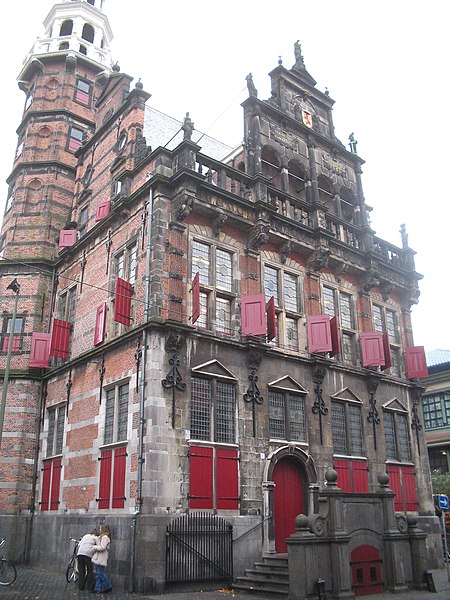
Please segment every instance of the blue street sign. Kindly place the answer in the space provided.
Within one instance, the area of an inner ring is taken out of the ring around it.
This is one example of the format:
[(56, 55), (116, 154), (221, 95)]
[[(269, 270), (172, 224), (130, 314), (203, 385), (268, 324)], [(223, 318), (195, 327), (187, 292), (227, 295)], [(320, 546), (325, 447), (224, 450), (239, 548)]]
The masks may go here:
[(438, 504), (439, 508), (445, 510), (449, 510), (449, 500), (448, 496), (444, 495), (438, 495)]

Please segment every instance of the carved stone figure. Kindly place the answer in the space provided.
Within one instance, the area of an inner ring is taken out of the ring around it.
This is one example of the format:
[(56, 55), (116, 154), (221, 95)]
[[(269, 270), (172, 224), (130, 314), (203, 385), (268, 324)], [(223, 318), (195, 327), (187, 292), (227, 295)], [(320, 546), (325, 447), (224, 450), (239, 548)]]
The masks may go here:
[(183, 124), (181, 128), (183, 130), (184, 134), (183, 140), (191, 140), (193, 131), (194, 129), (194, 124), (189, 115), (189, 112), (187, 112), (183, 122)]
[(224, 224), (227, 220), (228, 216), (222, 213), (219, 213), (214, 219), (212, 226), (212, 230), (214, 235), (217, 237), (219, 234)]
[(194, 198), (190, 197), (185, 194), (184, 193), (176, 203), (174, 209), (174, 220), (178, 222), (183, 222), (192, 211), (194, 204)]
[(321, 246), (315, 250), (312, 256), (308, 262), (308, 265), (311, 271), (317, 272), (327, 267), (328, 265), (329, 258), (331, 254), (331, 250), (325, 247)]
[(285, 264), (286, 260), (293, 248), (293, 242), (290, 238), (283, 243), (283, 244), (280, 249), (280, 260), (282, 264)]
[(259, 251), (262, 245), (267, 244), (269, 236), (270, 225), (264, 224), (256, 224), (250, 231), (247, 246), (249, 250)]
[(257, 90), (254, 84), (253, 80), (252, 73), (249, 73), (246, 77), (247, 87), (249, 92), (249, 96), (257, 97)]
[(362, 286), (363, 290), (367, 292), (374, 288), (379, 286), (380, 282), (379, 275), (376, 269), (372, 265), (367, 273), (367, 274)]

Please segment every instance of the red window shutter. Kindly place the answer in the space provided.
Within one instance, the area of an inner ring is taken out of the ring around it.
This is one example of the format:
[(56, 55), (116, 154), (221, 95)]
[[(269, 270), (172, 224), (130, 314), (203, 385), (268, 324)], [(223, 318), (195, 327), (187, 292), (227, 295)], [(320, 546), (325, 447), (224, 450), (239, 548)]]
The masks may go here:
[(60, 233), (59, 243), (59, 247), (69, 247), (75, 244), (77, 240), (77, 230), (61, 230)]
[(114, 321), (121, 323), (127, 326), (131, 325), (131, 300), (133, 292), (133, 286), (128, 282), (118, 277), (116, 281), (116, 286), (114, 308)]
[(340, 338), (339, 334), (338, 321), (336, 315), (330, 319), (330, 327), (332, 346), (332, 350), (329, 355), (332, 357), (340, 353)]
[(314, 316), (310, 315), (306, 317), (307, 323), (308, 349), (310, 353), (321, 353), (330, 352), (333, 350), (330, 325), (330, 319), (328, 315), (318, 315)]
[(341, 488), (343, 492), (352, 492), (351, 486), (350, 467), (350, 460), (334, 460), (334, 468), (338, 474), (337, 485)]
[(415, 480), (414, 467), (412, 466), (403, 466), (401, 470), (402, 478), (402, 485), (404, 493), (405, 507), (407, 511), (417, 511), (418, 509)]
[(61, 470), (62, 468), (61, 459), (57, 459), (52, 462), (52, 476), (51, 489), (50, 506), (50, 510), (57, 510), (59, 507), (60, 486), (61, 478)]
[(47, 333), (41, 333), (33, 332), (32, 335), (31, 348), (29, 364), (30, 367), (36, 367), (47, 368), (48, 366), (49, 353), (50, 349), (51, 334)]
[[(12, 352), (18, 352), (20, 348), (20, 344), (21, 336), (13, 336)], [(7, 353), (9, 344), (10, 336), (6, 335), (3, 340), (3, 346), (2, 351)]]
[(383, 347), (383, 334), (380, 332), (371, 332), (367, 333), (361, 333), (360, 340), (363, 366), (366, 367), (385, 366), (385, 361)]
[(200, 274), (201, 273), (197, 272), (193, 279), (192, 284), (192, 325), (196, 322), (200, 316), (201, 312), (200, 303)]
[(71, 328), (71, 323), (67, 321), (63, 321), (58, 319), (54, 319), (51, 338), (50, 351), (50, 356), (65, 358), (69, 358), (69, 348)]
[(277, 335), (276, 323), (277, 324), (275, 308), (275, 303), (273, 295), (269, 300), (266, 305), (267, 325), (267, 341), (272, 341)]
[(358, 493), (368, 493), (368, 470), (366, 461), (358, 460), (352, 460), (352, 470), (353, 488), (353, 492)]
[(45, 511), (49, 510), (50, 488), (51, 477), (52, 465), (52, 461), (47, 461), (43, 463), (42, 491), (41, 500), (40, 506), (41, 504), (41, 510)]
[(75, 97), (76, 100), (82, 104), (86, 106), (90, 105), (89, 104), (89, 100), (90, 100), (89, 94), (80, 90), (76, 90)]
[(257, 295), (241, 296), (241, 329), (242, 335), (251, 335), (253, 336), (262, 335), (266, 336), (267, 330), (266, 303), (264, 294), (255, 294)]
[(389, 487), (393, 490), (395, 494), (394, 501), (394, 511), (403, 511), (402, 489), (400, 477), (400, 467), (397, 465), (387, 465), (387, 473), (389, 477)]
[(81, 146), (81, 141), (77, 139), (71, 137), (69, 140), (69, 151), (74, 152), (76, 152)]
[(428, 370), (426, 362), (425, 351), (423, 346), (417, 346), (413, 347), (406, 347), (405, 351), (407, 378), (424, 378), (428, 376)]
[(97, 307), (96, 320), (94, 335), (94, 345), (98, 345), (104, 341), (105, 330), (106, 308), (106, 303), (102, 303), (101, 305)]
[(99, 488), (98, 509), (110, 509), (111, 483), (112, 459), (112, 450), (102, 450), (100, 458), (100, 469)]
[(103, 219), (109, 214), (111, 205), (111, 201), (109, 200), (102, 203), (97, 207), (95, 221), (99, 221)]
[(387, 369), (391, 367), (392, 365), (391, 349), (390, 347), (389, 336), (387, 332), (382, 333), (383, 339), (383, 346), (385, 362), (383, 369)]
[(125, 488), (126, 466), (126, 458), (127, 456), (126, 447), (122, 447), (114, 449), (114, 468), (113, 485), (112, 508), (124, 508), (125, 502)]
[(190, 481), (189, 504), (190, 508), (210, 509), (213, 508), (213, 449), (202, 447), (190, 447)]
[(238, 502), (239, 498), (238, 487), (238, 450), (224, 449), (217, 448), (216, 453), (216, 481), (217, 503), (217, 509), (238, 509)]

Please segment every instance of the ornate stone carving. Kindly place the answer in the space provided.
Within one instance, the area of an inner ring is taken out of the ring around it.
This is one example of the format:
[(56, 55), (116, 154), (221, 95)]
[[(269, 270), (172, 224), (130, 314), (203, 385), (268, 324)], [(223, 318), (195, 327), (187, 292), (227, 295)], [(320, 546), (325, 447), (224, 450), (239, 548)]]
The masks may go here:
[(340, 262), (336, 265), (334, 273), (335, 271), (336, 282), (340, 283), (342, 279), (342, 275), (348, 270), (348, 264), (343, 262)]
[(179, 222), (183, 222), (192, 211), (194, 206), (194, 198), (186, 194), (182, 194), (174, 203), (174, 212), (173, 210), (174, 221)]
[(216, 238), (218, 236), (222, 228), (226, 221), (227, 221), (228, 217), (227, 215), (223, 213), (218, 213), (220, 214), (217, 214), (213, 221), (212, 228), (213, 234)]
[(384, 301), (386, 302), (394, 290), (394, 286), (392, 283), (384, 282), (386, 283), (382, 283), (380, 288), (382, 295)]
[(258, 96), (257, 91), (253, 81), (253, 77), (251, 72), (246, 77), (247, 87), (249, 92), (249, 96), (256, 97)]
[(184, 134), (183, 139), (186, 140), (190, 141), (192, 137), (192, 135), (194, 128), (194, 124), (189, 115), (189, 112), (186, 112), (186, 115), (183, 122), (181, 129), (183, 130)]
[(292, 251), (293, 247), (293, 240), (289, 239), (284, 242), (280, 248), (279, 252), (280, 256), (280, 260), (282, 264), (285, 264), (287, 258)]
[(324, 246), (319, 246), (314, 252), (310, 258), (308, 262), (308, 266), (310, 271), (318, 272), (327, 267), (328, 265), (329, 258), (331, 254), (331, 250)]
[(135, 150), (135, 163), (136, 165), (143, 161), (152, 151), (151, 146), (147, 146), (146, 139), (143, 135), (139, 134), (136, 139)]
[(270, 225), (261, 223), (257, 223), (250, 231), (248, 237), (247, 245), (247, 249), (259, 252), (261, 247), (267, 243), (269, 239), (269, 235)]
[(380, 282), (378, 270), (371, 266), (368, 271), (362, 285), (362, 287), (365, 292), (369, 292), (372, 289), (379, 286)]

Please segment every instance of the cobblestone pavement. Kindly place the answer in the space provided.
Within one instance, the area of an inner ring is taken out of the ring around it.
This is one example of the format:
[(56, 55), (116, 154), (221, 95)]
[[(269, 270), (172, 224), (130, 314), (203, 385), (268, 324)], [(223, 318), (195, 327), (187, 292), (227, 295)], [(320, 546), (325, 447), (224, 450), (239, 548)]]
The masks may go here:
[[(218, 589), (213, 591), (169, 593), (161, 595), (152, 595), (132, 594), (115, 588), (110, 594), (94, 594), (85, 591), (80, 592), (74, 583), (67, 584), (63, 573), (57, 573), (30, 567), (18, 566), (18, 576), (16, 582), (10, 587), (0, 587), (0, 600), (84, 600), (98, 598), (105, 600), (226, 600), (233, 598), (263, 600), (274, 600), (274, 595), (250, 594), (243, 594), (223, 589)], [(389, 594), (385, 593), (365, 597), (377, 600), (395, 599), (402, 600), (450, 600), (450, 588), (446, 569), (433, 571), (433, 577), (437, 592), (433, 593), (426, 591), (411, 591), (399, 594)]]

